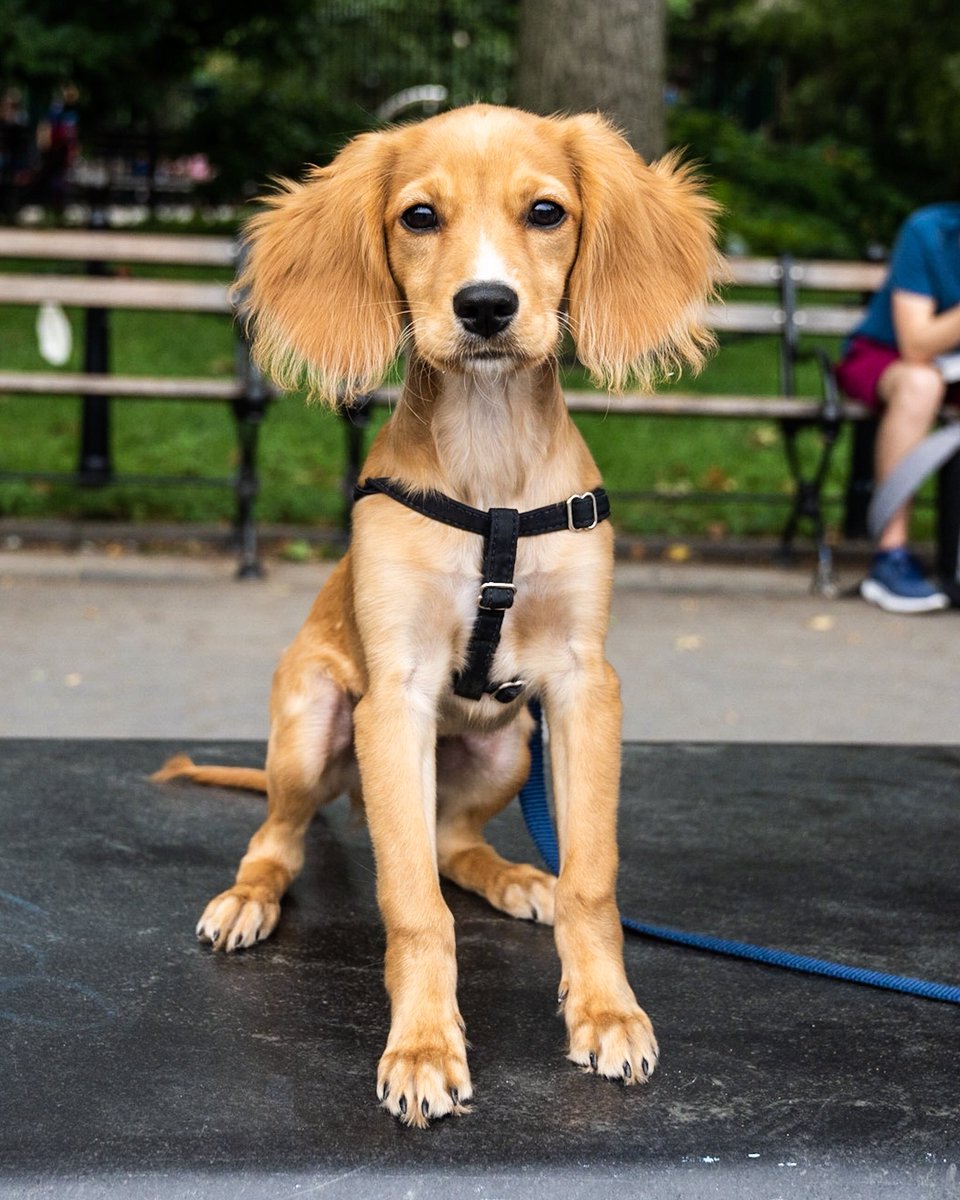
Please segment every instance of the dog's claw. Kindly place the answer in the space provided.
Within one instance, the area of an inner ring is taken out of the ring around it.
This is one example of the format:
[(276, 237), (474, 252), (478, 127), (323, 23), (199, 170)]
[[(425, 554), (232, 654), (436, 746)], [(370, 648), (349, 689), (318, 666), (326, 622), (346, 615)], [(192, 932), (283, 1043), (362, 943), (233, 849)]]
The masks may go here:
[(630, 1080), (632, 1077), (632, 1070), (629, 1061), (625, 1060), (623, 1064), (623, 1075), (626, 1080)]
[(398, 1105), (401, 1115), (405, 1117), (407, 1112), (407, 1100), (405, 1095), (401, 1095)]
[(425, 1119), (429, 1120), (430, 1116), (430, 1109), (429, 1102), (425, 1097), (421, 1104), (421, 1113)]
[(649, 1078), (650, 1074), (650, 1065), (647, 1059), (643, 1057), (641, 1064), (642, 1071), (645, 1078)]
[(598, 1062), (597, 1057), (595, 1052), (591, 1051), (589, 1055), (589, 1059), (590, 1065), (591, 1070), (595, 1072), (597, 1069)]

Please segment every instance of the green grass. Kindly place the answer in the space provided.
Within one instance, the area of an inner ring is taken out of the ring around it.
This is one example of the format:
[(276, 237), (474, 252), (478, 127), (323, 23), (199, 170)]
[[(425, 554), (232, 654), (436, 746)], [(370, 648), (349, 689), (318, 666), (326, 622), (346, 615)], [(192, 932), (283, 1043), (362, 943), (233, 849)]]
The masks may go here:
[[(735, 502), (731, 495), (750, 492), (787, 496), (788, 478), (781, 440), (774, 422), (623, 416), (611, 413), (576, 417), (612, 493), (656, 492), (674, 499), (669, 504), (621, 498), (616, 507), (619, 528), (636, 533), (761, 535), (778, 532), (785, 516), (785, 504)], [(344, 433), (341, 419), (290, 396), (273, 406), (262, 428), (260, 456), (262, 488), (257, 510), (262, 521), (333, 525), (340, 517)], [(223, 404), (124, 400), (112, 404), (114, 463), (118, 472), (140, 475), (230, 476), (237, 460), (232, 415)], [(233, 500), (230, 489), (182, 486), (163, 488), (124, 485), (88, 490), (56, 482), (0, 482), (0, 515), (205, 522), (231, 519)], [(229, 373), (233, 350), (229, 320), (218, 316), (116, 312), (111, 316), (112, 366), (117, 373), (215, 375)], [(0, 397), (0, 471), (71, 471), (77, 463), (81, 403), (74, 398)], [(699, 378), (686, 377), (674, 386), (686, 391), (777, 394), (777, 344), (770, 338), (746, 338), (725, 343)], [(11, 369), (45, 369), (36, 346), (33, 308), (0, 309), (0, 366)], [(848, 451), (839, 445), (829, 491), (841, 492)], [(74, 335), (73, 367), (81, 366), (82, 312), (69, 313)], [(801, 394), (817, 394), (815, 368), (802, 368), (797, 383)], [(716, 494), (715, 502), (683, 504), (683, 495), (697, 490)], [(570, 386), (582, 386), (582, 379), (570, 378)]]

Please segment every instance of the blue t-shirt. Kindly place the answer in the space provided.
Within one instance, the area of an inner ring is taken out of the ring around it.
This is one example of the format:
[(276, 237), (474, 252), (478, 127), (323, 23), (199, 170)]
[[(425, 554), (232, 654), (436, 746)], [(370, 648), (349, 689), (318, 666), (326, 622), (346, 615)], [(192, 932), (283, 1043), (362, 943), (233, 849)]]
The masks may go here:
[(892, 317), (891, 297), (894, 290), (904, 291), (932, 298), (935, 302), (935, 314), (960, 304), (960, 202), (947, 202), (922, 208), (910, 215), (900, 229), (893, 249), (888, 276), (883, 285), (873, 296), (864, 319), (851, 336), (863, 336), (896, 348), (896, 339)]

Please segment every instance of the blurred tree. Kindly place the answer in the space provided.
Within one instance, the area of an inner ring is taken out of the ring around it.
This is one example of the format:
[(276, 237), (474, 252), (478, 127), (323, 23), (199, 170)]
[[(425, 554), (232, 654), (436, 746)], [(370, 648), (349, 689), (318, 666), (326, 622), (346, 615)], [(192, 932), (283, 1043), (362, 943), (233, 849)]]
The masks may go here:
[(522, 0), (515, 96), (518, 105), (539, 112), (601, 110), (622, 126), (636, 149), (647, 158), (656, 157), (664, 149), (664, 123), (663, 100), (665, 40), (663, 0)]

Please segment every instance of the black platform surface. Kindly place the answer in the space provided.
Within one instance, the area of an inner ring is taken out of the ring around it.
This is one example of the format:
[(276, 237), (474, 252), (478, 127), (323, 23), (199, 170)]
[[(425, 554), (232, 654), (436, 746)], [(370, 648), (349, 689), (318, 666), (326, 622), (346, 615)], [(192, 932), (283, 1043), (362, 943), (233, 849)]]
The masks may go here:
[[(249, 743), (172, 746), (158, 742), (0, 741), (0, 1195), (7, 1197), (440, 1197), (701, 1197), (960, 1198), (960, 1012), (957, 1007), (747, 964), (628, 936), (628, 973), (659, 1034), (663, 1061), (650, 1086), (627, 1088), (582, 1074), (563, 1058), (563, 1027), (554, 1010), (559, 972), (550, 929), (501, 916), (470, 895), (446, 888), (458, 929), (460, 999), (472, 1047), (475, 1111), (419, 1131), (402, 1128), (374, 1101), (375, 1070), (388, 1028), (372, 861), (366, 834), (342, 801), (321, 813), (310, 832), (306, 869), (291, 891), (278, 932), (259, 948), (234, 955), (214, 954), (194, 940), (194, 924), (207, 899), (227, 885), (264, 806), (258, 797), (146, 780), (170, 751), (186, 748), (196, 759), (257, 764), (263, 748)], [(960, 982), (960, 749), (637, 744), (626, 747), (621, 831), (623, 911), (638, 919), (754, 941), (955, 983)], [(492, 826), (493, 841), (514, 857), (534, 858), (515, 805)]]

